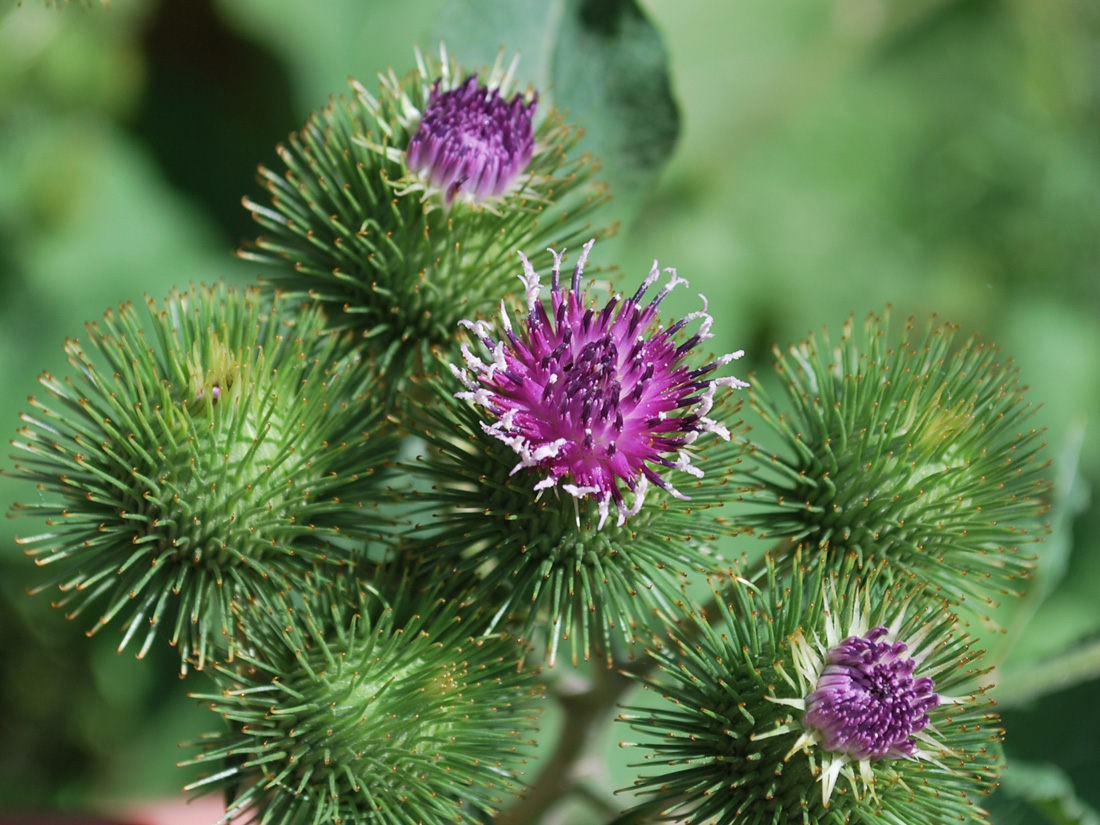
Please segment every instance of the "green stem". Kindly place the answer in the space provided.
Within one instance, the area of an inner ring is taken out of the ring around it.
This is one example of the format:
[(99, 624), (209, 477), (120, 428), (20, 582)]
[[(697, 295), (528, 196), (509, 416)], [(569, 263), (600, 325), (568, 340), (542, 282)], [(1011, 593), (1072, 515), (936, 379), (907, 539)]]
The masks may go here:
[(563, 694), (558, 697), (564, 713), (561, 735), (551, 756), (545, 763), (536, 781), (529, 787), (525, 796), (494, 819), (495, 825), (531, 825), (539, 821), (550, 808), (574, 791), (582, 778), (575, 775), (574, 767), (591, 743), (595, 740), (620, 697), (633, 682), (628, 677), (612, 670), (596, 669), (591, 685), (583, 692)]

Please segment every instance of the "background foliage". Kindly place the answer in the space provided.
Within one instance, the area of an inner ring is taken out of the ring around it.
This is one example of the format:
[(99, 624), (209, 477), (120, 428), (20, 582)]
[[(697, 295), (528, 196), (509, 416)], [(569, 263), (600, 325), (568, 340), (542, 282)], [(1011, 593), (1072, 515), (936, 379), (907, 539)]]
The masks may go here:
[[(586, 126), (593, 146), (648, 129), (639, 150), (672, 146), (674, 105), (647, 112), (620, 102), (631, 81), (662, 89), (662, 39), (682, 130), (668, 166), (656, 182), (634, 176), (621, 155), (604, 160), (608, 178), (627, 181), (610, 211), (625, 227), (616, 242), (597, 245), (593, 261), (640, 278), (656, 257), (691, 281), (673, 312), (695, 308), (695, 290), (710, 297), (719, 352), (745, 347), (760, 381), (770, 381), (770, 346), (892, 304), (895, 318), (935, 313), (1001, 345), (1018, 362), (1056, 459), (1056, 510), (1033, 593), (1004, 613), (1005, 635), (992, 639), (1011, 765), (996, 801), (999, 822), (1097, 822), (1087, 806), (1099, 807), (1100, 691), (1100, 510), (1089, 501), (1100, 477), (1100, 7), (1089, 0), (783, 0), (643, 1), (660, 39), (632, 4), (561, 0), (511, 4), (493, 17), (475, 0), (112, 0), (111, 8), (0, 3), (0, 382), (0, 417), (13, 433), (39, 370), (67, 373), (60, 343), (109, 306), (196, 281), (250, 283), (258, 273), (229, 254), (254, 229), (239, 197), (256, 193), (254, 166), (276, 164), (274, 146), (354, 75), (372, 89), (377, 70), (412, 68), (412, 43), (431, 49), (441, 34), (466, 61), (489, 60), (499, 45), (523, 51), (520, 77), (543, 85)], [(155, 648), (146, 664), (113, 653), (119, 638), (107, 632), (89, 641), (41, 597), (23, 595), (42, 578), (12, 540), (26, 526), (7, 521), (0, 549), (0, 808), (99, 807), (105, 799), (173, 793), (185, 782), (176, 747), (208, 724), (185, 694), (206, 684), (177, 681), (171, 655)], [(634, 72), (618, 74), (592, 58), (589, 37), (602, 40)], [(611, 730), (601, 759), (617, 787), (629, 782)], [(1, 478), (0, 497), (5, 503), (28, 495), (15, 481)], [(747, 538), (725, 550), (756, 552)]]

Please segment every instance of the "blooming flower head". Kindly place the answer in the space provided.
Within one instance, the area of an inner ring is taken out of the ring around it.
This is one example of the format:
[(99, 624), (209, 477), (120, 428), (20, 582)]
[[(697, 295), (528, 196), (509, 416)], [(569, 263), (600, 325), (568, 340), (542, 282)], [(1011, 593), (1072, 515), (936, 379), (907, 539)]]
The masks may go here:
[[(590, 306), (580, 280), (593, 241), (587, 243), (576, 265), (569, 289), (563, 289), (560, 273), (563, 253), (554, 252), (549, 308), (540, 299), (540, 277), (521, 252), (529, 313), (517, 333), (502, 305), (503, 339), (494, 342), (484, 321), (464, 322), (490, 353), (487, 361), (463, 346), (467, 370), (451, 367), (467, 388), (457, 396), (487, 409), (492, 420), (481, 427), (514, 450), (520, 459), (513, 472), (526, 468), (545, 474), (535, 489), (558, 487), (579, 499), (594, 497), (599, 507), (601, 529), (614, 501), (620, 525), (640, 508), (650, 482), (679, 498), (685, 498), (658, 470), (675, 469), (700, 478), (703, 472), (692, 464), (689, 448), (701, 432), (709, 431), (728, 441), (729, 430), (709, 417), (718, 387), (748, 386), (734, 377), (715, 377), (716, 370), (744, 354), (736, 351), (697, 368), (685, 362), (694, 348), (710, 337), (711, 318), (703, 308), (665, 328), (657, 320), (658, 306), (675, 286), (687, 283), (669, 268), (670, 281), (646, 304), (642, 299), (662, 274), (656, 263), (636, 293), (627, 300), (614, 295), (601, 309)], [(694, 321), (701, 321), (697, 331), (685, 337), (679, 334)], [(624, 489), (633, 493), (632, 505), (625, 504)]]
[(527, 98), (518, 93), (507, 102), (498, 88), (488, 88), (480, 84), (477, 74), (472, 74), (457, 88), (441, 92), (439, 79), (434, 82), (427, 107), (407, 150), (407, 163), (410, 169), (425, 178), (428, 185), (442, 191), (448, 206), (457, 197), (479, 202), (504, 194), (531, 160), (534, 147), (532, 120), (537, 104), (537, 94)]
[(925, 728), (929, 721), (927, 711), (941, 702), (934, 690), (934, 680), (928, 677), (914, 678), (913, 673), (918, 661), (905, 655), (909, 647), (903, 641), (882, 641), (890, 632), (885, 626), (879, 626), (863, 635), (849, 637), (826, 652), (825, 664), (815, 690), (807, 697), (803, 724), (818, 733), (825, 749), (858, 760), (872, 760), (913, 756), (917, 750), (913, 735)]
[(870, 825), (937, 825), (945, 821), (988, 822), (979, 798), (993, 790), (1001, 765), (999, 720), (981, 682), (980, 652), (940, 595), (911, 578), (890, 579), (881, 567), (861, 570), (853, 556), (836, 570), (822, 552), (813, 563), (799, 553), (788, 577), (779, 578), (777, 561), (767, 557), (764, 580), (756, 584), (735, 576), (716, 595), (714, 606), (669, 630), (671, 643), (652, 651), (660, 669), (644, 681), (667, 701), (621, 717), (648, 741), (640, 743), (653, 750), (645, 762), (655, 771), (635, 784), (644, 798), (637, 811), (686, 821), (719, 823), (858, 822)]
[[(953, 697), (937, 692), (937, 680), (951, 675), (950, 683), (959, 681), (958, 663), (943, 655), (951, 648), (967, 648), (949, 613), (938, 613), (918, 589), (899, 601), (902, 610), (878, 611), (874, 621), (884, 622), (868, 629), (872, 613), (869, 591), (848, 600), (845, 608), (825, 607), (821, 621), (822, 634), (797, 631), (788, 638), (802, 698), (773, 697), (771, 701), (802, 710), (799, 735), (788, 752), (787, 759), (802, 751), (813, 752), (820, 766), (816, 779), (821, 783), (823, 805), (829, 805), (839, 778), (846, 775), (856, 797), (875, 794), (875, 765), (890, 765), (893, 761), (929, 762), (945, 769), (944, 761), (961, 756), (962, 747), (954, 752), (929, 714), (944, 705), (936, 717), (941, 726), (973, 714), (982, 701), (977, 697)], [(827, 600), (834, 605), (842, 603), (830, 585)], [(784, 723), (774, 733), (791, 733), (799, 728)]]

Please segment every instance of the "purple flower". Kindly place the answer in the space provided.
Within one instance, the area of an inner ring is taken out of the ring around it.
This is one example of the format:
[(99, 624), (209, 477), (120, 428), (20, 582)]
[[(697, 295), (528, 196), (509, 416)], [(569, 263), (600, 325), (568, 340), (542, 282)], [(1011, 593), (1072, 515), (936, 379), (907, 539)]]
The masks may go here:
[(873, 760), (914, 757), (916, 744), (911, 737), (929, 723), (928, 711), (941, 703), (932, 678), (912, 678), (917, 661), (904, 655), (908, 646), (900, 641), (891, 643), (879, 641), (890, 632), (880, 625), (861, 636), (850, 636), (825, 653), (825, 665), (814, 691), (806, 697), (803, 724), (820, 732), (823, 748), (834, 753), (844, 754), (854, 760)]
[[(558, 485), (576, 498), (596, 497), (602, 529), (612, 500), (617, 507), (619, 524), (638, 512), (650, 482), (679, 498), (685, 498), (658, 471), (672, 468), (700, 478), (703, 472), (691, 463), (689, 447), (704, 430), (729, 440), (729, 431), (709, 416), (719, 386), (748, 386), (734, 377), (713, 377), (716, 370), (744, 354), (738, 351), (696, 368), (684, 362), (695, 347), (710, 337), (711, 318), (703, 308), (664, 329), (657, 321), (657, 307), (675, 286), (687, 283), (670, 268), (671, 279), (648, 304), (642, 305), (643, 296), (661, 275), (656, 263), (638, 291), (629, 300), (613, 296), (601, 310), (589, 305), (580, 281), (593, 240), (586, 244), (574, 270), (570, 290), (563, 290), (560, 275), (563, 254), (555, 252), (549, 308), (539, 298), (540, 280), (527, 258), (522, 256), (529, 314), (517, 334), (502, 306), (503, 339), (494, 342), (484, 321), (464, 322), (492, 356), (485, 362), (463, 345), (466, 364), (473, 375), (451, 366), (467, 388), (457, 396), (486, 408), (493, 420), (481, 428), (513, 449), (520, 459), (513, 472), (526, 467), (546, 475), (534, 488), (540, 490)], [(695, 334), (680, 333), (696, 320), (702, 321)], [(624, 488), (634, 493), (633, 506), (624, 504)]]
[(457, 197), (479, 202), (505, 193), (516, 178), (527, 166), (533, 153), (532, 117), (537, 106), (537, 97), (527, 101), (518, 93), (507, 103), (496, 88), (489, 89), (481, 86), (476, 75), (471, 75), (457, 88), (441, 93), (439, 79), (435, 83), (419, 126), (407, 149), (407, 165), (411, 170), (425, 178), (429, 186), (440, 189), (448, 206)]

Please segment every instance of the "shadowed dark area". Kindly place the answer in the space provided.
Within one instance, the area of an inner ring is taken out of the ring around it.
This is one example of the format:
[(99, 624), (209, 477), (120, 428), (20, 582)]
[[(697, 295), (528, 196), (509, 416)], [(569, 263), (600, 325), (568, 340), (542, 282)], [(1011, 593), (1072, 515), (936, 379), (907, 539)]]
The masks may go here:
[(274, 146), (299, 124), (291, 104), (290, 82), (284, 68), (266, 51), (227, 27), (209, 0), (164, 0), (152, 18), (143, 39), (148, 75), (144, 98), (131, 126), (155, 155), (172, 184), (198, 200), (223, 231), (230, 249), (256, 232), (248, 213), (240, 205), (240, 196), (251, 188), (258, 160), (272, 158)]

